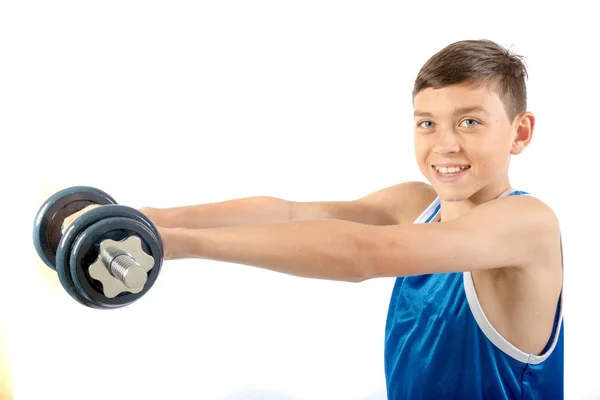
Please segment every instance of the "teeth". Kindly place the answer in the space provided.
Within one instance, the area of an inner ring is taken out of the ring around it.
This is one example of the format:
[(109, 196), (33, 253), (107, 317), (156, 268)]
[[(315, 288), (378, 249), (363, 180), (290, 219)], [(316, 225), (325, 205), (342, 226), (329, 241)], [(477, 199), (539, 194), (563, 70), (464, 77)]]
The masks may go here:
[(457, 173), (462, 170), (466, 170), (469, 169), (469, 166), (464, 166), (446, 167), (442, 167), (434, 166), (435, 169), (439, 172), (443, 174), (452, 174)]

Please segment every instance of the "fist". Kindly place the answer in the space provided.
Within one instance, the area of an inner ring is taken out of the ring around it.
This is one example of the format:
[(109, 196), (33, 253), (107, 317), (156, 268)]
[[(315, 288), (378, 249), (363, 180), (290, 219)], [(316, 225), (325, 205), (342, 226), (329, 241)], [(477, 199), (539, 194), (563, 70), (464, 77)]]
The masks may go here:
[(64, 234), (69, 226), (78, 218), (87, 212), (95, 208), (100, 207), (100, 205), (96, 204), (92, 204), (73, 214), (64, 219), (61, 229), (61, 234), (65, 235)]

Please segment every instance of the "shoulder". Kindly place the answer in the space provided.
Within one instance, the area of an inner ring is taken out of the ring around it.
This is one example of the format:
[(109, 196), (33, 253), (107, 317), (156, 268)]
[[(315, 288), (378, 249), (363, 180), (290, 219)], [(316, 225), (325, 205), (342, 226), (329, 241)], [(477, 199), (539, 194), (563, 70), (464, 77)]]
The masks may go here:
[(475, 207), (463, 216), (441, 224), (447, 226), (449, 232), (464, 232), (466, 241), (488, 247), (500, 256), (504, 253), (504, 261), (498, 266), (511, 266), (511, 260), (521, 260), (515, 266), (525, 266), (539, 263), (540, 259), (558, 254), (560, 247), (561, 237), (559, 220), (553, 209), (540, 199), (530, 195), (512, 195), (489, 201)]
[[(513, 195), (496, 199), (477, 206), (464, 216), (464, 221), (469, 222), (484, 222), (498, 224), (502, 226), (512, 226), (516, 228), (526, 229), (531, 229), (536, 232), (551, 231), (555, 232), (559, 230), (559, 220), (553, 209), (539, 198), (529, 195)], [(460, 217), (457, 221), (461, 221)]]
[(397, 224), (410, 224), (436, 199), (437, 194), (431, 185), (418, 181), (407, 181), (378, 190), (354, 201), (378, 208), (392, 217)]

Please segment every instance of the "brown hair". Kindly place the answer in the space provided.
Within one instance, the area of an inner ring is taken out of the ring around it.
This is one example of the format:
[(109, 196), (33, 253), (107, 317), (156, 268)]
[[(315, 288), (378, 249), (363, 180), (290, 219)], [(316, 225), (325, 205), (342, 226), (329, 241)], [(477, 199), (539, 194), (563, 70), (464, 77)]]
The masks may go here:
[(428, 88), (439, 88), (456, 84), (488, 85), (500, 96), (508, 116), (512, 122), (517, 115), (526, 111), (527, 105), (527, 94), (525, 81), (528, 75), (523, 56), (513, 54), (507, 49), (489, 40), (464, 40), (450, 44), (432, 56), (421, 68), (414, 83), (413, 98), (421, 91)]

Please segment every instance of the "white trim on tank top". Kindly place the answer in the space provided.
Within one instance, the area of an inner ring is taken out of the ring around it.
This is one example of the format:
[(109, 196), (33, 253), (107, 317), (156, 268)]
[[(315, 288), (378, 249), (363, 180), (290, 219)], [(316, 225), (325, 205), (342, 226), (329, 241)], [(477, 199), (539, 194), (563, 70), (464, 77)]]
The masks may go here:
[[(542, 355), (529, 354), (522, 351), (514, 346), (499, 333), (492, 325), (487, 318), (478, 299), (474, 285), (471, 271), (467, 271), (463, 273), (463, 284), (469, 307), (477, 324), (488, 340), (507, 355), (520, 362), (530, 364), (540, 364), (552, 354), (558, 341), (563, 320), (563, 311), (562, 296), (561, 296), (559, 305), (559, 320), (550, 348)], [(428, 220), (438, 222), (440, 217), (440, 199), (438, 196), (415, 221), (414, 224), (427, 223)], [(497, 198), (501, 198), (511, 194), (516, 190), (511, 188), (500, 194)]]

